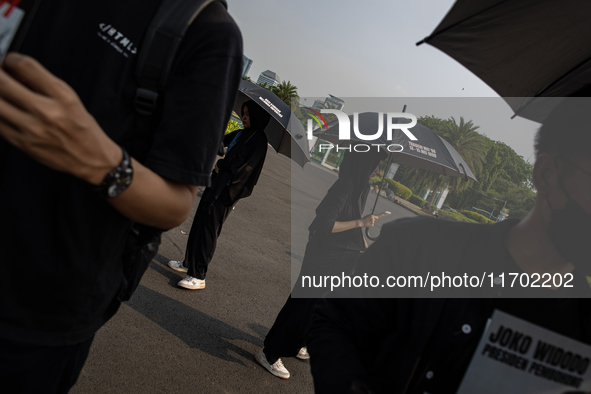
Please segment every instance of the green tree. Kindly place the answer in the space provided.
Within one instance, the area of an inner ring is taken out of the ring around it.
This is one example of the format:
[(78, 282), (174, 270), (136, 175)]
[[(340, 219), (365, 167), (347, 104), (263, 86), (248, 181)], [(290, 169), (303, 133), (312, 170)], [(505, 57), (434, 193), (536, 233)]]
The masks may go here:
[[(466, 122), (461, 116), (459, 125), (454, 118), (445, 120), (432, 116), (419, 118), (418, 122), (431, 129), (444, 139), (459, 153), (473, 173), (478, 174), (481, 172), (486, 151), (485, 141), (477, 131), (479, 127), (473, 124), (471, 120)], [(431, 197), (428, 202), (426, 209), (430, 209), (438, 192), (446, 186), (452, 191), (458, 192), (467, 189), (474, 181), (466, 181), (462, 178), (454, 177), (449, 177), (421, 170), (411, 170), (408, 175), (410, 182), (418, 183), (421, 189), (427, 187), (433, 190)]]
[(474, 207), (497, 213), (504, 207), (509, 210), (511, 217), (523, 219), (533, 207), (535, 200), (535, 193), (531, 181), (533, 170), (532, 165), (507, 145), (499, 141), (495, 141), (483, 136), (487, 147), (487, 151), (482, 171), (478, 175), (479, 183), (472, 184), (470, 189), (457, 193), (453, 193), (448, 196), (448, 204), (458, 209), (470, 209)]
[(291, 107), (293, 107), (292, 103), (297, 106), (297, 101), (299, 100), (299, 96), (297, 92), (297, 86), (293, 85), (290, 81), (282, 81), (279, 85), (268, 88), (279, 97), (284, 102)]

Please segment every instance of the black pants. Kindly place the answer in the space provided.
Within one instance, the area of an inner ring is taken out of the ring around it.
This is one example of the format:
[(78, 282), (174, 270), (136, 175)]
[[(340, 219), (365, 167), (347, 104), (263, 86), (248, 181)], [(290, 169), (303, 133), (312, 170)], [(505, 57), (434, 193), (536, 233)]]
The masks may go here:
[(293, 293), (298, 298), (294, 298), (290, 295), (277, 317), (264, 342), (264, 352), (268, 361), (272, 364), (280, 357), (292, 357), (296, 356), (300, 348), (306, 346), (305, 338), (312, 319), (315, 306), (319, 298), (300, 298), (300, 296), (315, 297), (322, 297), (326, 292), (326, 288), (301, 288), (301, 282), (302, 275), (318, 276), (327, 275), (340, 275), (344, 272), (348, 274), (360, 255), (359, 250), (338, 249), (334, 247), (326, 248), (324, 243), (315, 238), (308, 242), (301, 271)]
[(301, 348), (305, 346), (305, 337), (312, 318), (314, 307), (319, 299), (315, 298), (292, 298), (290, 295), (277, 317), (264, 342), (264, 352), (269, 363), (273, 364), (279, 357), (292, 357), (296, 356)]
[(39, 346), (15, 343), (10, 341), (0, 340), (0, 390), (7, 393), (38, 394), (68, 393), (76, 382), (89, 353), (93, 338), (76, 345), (57, 347)]
[(183, 265), (188, 268), (188, 275), (199, 279), (205, 279), (209, 263), (212, 259), (216, 248), (217, 240), (221, 232), (223, 224), (234, 207), (229, 201), (226, 188), (218, 198), (213, 201), (213, 193), (210, 188), (206, 188), (204, 192), (196, 212), (190, 232), (187, 245), (185, 259)]

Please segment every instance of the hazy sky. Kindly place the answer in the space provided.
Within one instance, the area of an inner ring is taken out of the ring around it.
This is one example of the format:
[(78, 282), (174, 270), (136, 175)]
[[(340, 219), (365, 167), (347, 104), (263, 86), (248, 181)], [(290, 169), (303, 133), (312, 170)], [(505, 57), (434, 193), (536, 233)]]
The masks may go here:
[[(326, 97), (329, 93), (342, 98), (361, 97), (499, 97), (496, 93), (477, 77), (450, 57), (427, 44), (416, 47), (415, 43), (430, 34), (444, 17), (453, 4), (454, 0), (355, 0), (228, 0), (229, 11), (239, 25), (243, 35), (245, 55), (254, 61), (248, 74), (255, 82), (261, 72), (268, 69), (277, 73), (282, 80), (288, 80), (297, 86), (300, 97)], [(533, 135), (539, 124), (518, 118), (509, 120), (513, 113), (507, 105), (496, 105), (494, 114), (484, 115), (482, 109), (472, 113), (467, 107), (465, 113), (458, 109), (449, 113), (441, 112), (441, 106), (435, 109), (411, 107), (406, 110), (418, 116), (432, 114), (444, 118), (451, 116), (471, 119), (487, 137), (505, 142), (526, 159), (532, 160)], [(306, 104), (311, 105), (314, 101), (309, 99)], [(393, 108), (392, 113), (401, 109)]]

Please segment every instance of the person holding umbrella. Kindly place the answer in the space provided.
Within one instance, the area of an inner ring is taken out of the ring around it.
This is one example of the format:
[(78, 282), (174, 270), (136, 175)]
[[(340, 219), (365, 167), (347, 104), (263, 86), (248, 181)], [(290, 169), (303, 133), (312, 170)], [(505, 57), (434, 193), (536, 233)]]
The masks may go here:
[(250, 196), (257, 182), (263, 166), (267, 150), (267, 139), (264, 130), (270, 119), (270, 115), (253, 101), (247, 101), (242, 105), (241, 114), (244, 128), (228, 134), (224, 139), (224, 146), (228, 146), (227, 152), (224, 158), (218, 161), (212, 174), (212, 186), (205, 189), (194, 217), (187, 244), (186, 252), (184, 261), (169, 261), (168, 266), (179, 272), (187, 272), (187, 277), (177, 283), (181, 287), (193, 290), (205, 288), (205, 279), (209, 263), (213, 257), (222, 226), (238, 200)]
[[(388, 214), (362, 216), (370, 188), (369, 181), (377, 172), (380, 161), (386, 157), (387, 152), (364, 152), (346, 151), (339, 172), (339, 176), (317, 208), (315, 218), (309, 228), (309, 241), (307, 245), (300, 275), (313, 276), (348, 273), (359, 256), (368, 247), (362, 232), (362, 227), (373, 227), (375, 220)], [(318, 298), (294, 298), (290, 295), (264, 342), (264, 347), (256, 355), (256, 360), (273, 375), (285, 379), (291, 375), (282, 363), (281, 356), (296, 356), (302, 359), (308, 359), (304, 338), (313, 310)], [(298, 280), (293, 295), (297, 297), (320, 297), (325, 289), (312, 289), (297, 286), (302, 283)]]

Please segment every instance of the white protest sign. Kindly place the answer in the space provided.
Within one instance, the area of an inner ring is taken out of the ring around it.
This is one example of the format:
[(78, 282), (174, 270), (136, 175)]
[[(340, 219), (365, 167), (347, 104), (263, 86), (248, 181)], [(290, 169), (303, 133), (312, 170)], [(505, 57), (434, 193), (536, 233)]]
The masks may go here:
[(12, 9), (8, 16), (4, 16), (9, 9), (11, 3), (9, 2), (1, 6), (0, 7), (0, 61), (3, 60), (22, 20), (24, 15), (24, 11), (16, 7)]
[(587, 392), (591, 391), (591, 347), (502, 312), (495, 310), (490, 323), (482, 337), (457, 394), (499, 394), (559, 394), (578, 391)]

